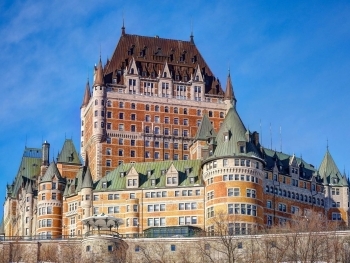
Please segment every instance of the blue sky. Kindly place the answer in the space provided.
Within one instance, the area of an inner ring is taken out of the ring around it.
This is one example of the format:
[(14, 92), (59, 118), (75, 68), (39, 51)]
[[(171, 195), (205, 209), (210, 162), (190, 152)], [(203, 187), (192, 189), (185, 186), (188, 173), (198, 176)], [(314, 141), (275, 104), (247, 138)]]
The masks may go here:
[(1, 68), (0, 72), (2, 101), (0, 115), (0, 188), (0, 200), (4, 200), (6, 183), (11, 183), (18, 169), (24, 147), (40, 147), (43, 140), (51, 142), (51, 158), (60, 150), (65, 138), (73, 138), (78, 149), (80, 126), (80, 107), (87, 77), (91, 76), (94, 63), (98, 62), (100, 50), (104, 61), (112, 54), (120, 36), (123, 13), (127, 33), (184, 40), (189, 40), (192, 20), (195, 43), (216, 76), (225, 84), (229, 66), (238, 103), (237, 107), (243, 121), (249, 129), (262, 132), (262, 145), (271, 148), (281, 150), (280, 127), (282, 131), (282, 151), (302, 157), (308, 162), (318, 167), (325, 153), (328, 139), (329, 149), (340, 170), (350, 172), (349, 136), (350, 126), (350, 1), (344, 1), (169, 1), (122, 1), (118, 0), (90, 1), (43, 1), (34, 0), (24, 1), (6, 0), (0, 2), (0, 58)]

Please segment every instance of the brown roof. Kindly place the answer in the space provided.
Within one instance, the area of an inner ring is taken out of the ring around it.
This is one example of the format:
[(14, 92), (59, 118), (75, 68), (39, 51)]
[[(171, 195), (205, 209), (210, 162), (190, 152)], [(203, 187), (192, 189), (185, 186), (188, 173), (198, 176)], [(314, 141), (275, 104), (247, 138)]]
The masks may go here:
[(115, 50), (109, 62), (104, 69), (105, 83), (112, 83), (113, 78), (118, 79), (113, 83), (123, 84), (123, 74), (126, 68), (134, 57), (138, 70), (138, 74), (144, 77), (158, 78), (159, 72), (163, 72), (166, 60), (168, 64), (173, 80), (180, 80), (186, 82), (190, 80), (192, 74), (194, 74), (198, 63), (206, 81), (206, 88), (205, 93), (214, 95), (218, 95), (223, 97), (224, 93), (218, 79), (215, 77), (198, 50), (193, 41), (187, 41), (167, 39), (157, 37), (149, 37), (126, 34), (122, 34)]

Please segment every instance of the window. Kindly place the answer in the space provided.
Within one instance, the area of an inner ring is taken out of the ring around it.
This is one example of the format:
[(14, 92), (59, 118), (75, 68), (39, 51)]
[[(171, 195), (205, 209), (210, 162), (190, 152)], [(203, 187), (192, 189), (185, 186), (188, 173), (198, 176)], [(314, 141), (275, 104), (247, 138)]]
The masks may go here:
[(266, 207), (268, 208), (272, 208), (272, 202), (269, 200), (268, 199)]
[(136, 132), (136, 125), (131, 125), (131, 132)]
[(341, 214), (339, 213), (332, 213), (332, 220), (341, 220)]
[(176, 245), (172, 244), (171, 245), (170, 250), (172, 251), (176, 251)]
[(111, 160), (106, 160), (106, 166), (109, 167), (111, 166)]
[(52, 200), (56, 200), (57, 198), (57, 194), (56, 193), (52, 193)]
[(119, 124), (118, 127), (119, 131), (124, 131), (124, 124)]
[(246, 197), (255, 198), (256, 198), (256, 190), (252, 189), (247, 189), (246, 195), (248, 196)]
[(135, 199), (136, 198), (135, 193), (130, 193), (130, 199)]
[(214, 216), (214, 207), (211, 207), (207, 208), (207, 218), (215, 217)]

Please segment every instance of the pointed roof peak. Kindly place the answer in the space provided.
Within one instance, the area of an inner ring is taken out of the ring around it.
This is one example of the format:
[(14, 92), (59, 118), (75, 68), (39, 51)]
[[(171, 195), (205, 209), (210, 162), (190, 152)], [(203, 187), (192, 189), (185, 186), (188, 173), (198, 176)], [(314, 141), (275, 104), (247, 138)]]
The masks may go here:
[(91, 173), (89, 168), (87, 165), (83, 181), (81, 189), (85, 188), (92, 188), (93, 186), (93, 182)]
[(103, 70), (101, 56), (101, 51), (100, 54), (99, 62), (96, 69), (95, 75), (95, 79), (94, 86), (102, 86), (104, 85)]
[(90, 86), (89, 82), (89, 78), (87, 78), (87, 82), (85, 87), (85, 91), (82, 104), (81, 108), (82, 107), (88, 106), (87, 105), (89, 102), (91, 98)]
[(235, 106), (235, 105), (237, 101), (234, 94), (233, 87), (230, 74), (230, 70), (229, 68), (228, 73), (226, 85), (226, 89), (224, 99), (225, 97), (225, 101), (226, 100), (234, 101), (233, 105)]
[(76, 150), (72, 139), (65, 139), (65, 141), (61, 151), (58, 156), (57, 161), (59, 163), (65, 163), (81, 165), (81, 163), (79, 157), (79, 156)]
[(59, 180), (63, 180), (63, 179), (59, 171), (55, 162), (51, 162), (43, 177), (41, 179), (40, 183), (47, 182), (51, 182), (53, 177), (56, 176)]
[(216, 136), (215, 130), (214, 129), (211, 123), (207, 114), (205, 113), (204, 112), (202, 119), (202, 120), (198, 128), (195, 138), (195, 140), (208, 140), (208, 139)]

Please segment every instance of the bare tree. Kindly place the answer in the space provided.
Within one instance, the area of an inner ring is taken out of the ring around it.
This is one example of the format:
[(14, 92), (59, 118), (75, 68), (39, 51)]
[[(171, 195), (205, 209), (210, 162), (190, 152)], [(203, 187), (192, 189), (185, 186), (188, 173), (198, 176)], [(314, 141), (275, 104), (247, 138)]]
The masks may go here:
[(233, 215), (227, 214), (223, 212), (219, 212), (217, 215), (209, 220), (209, 225), (212, 225), (214, 230), (214, 242), (206, 243), (205, 244), (201, 243), (198, 244), (198, 249), (201, 253), (203, 258), (203, 262), (218, 262), (218, 260), (221, 262), (234, 263), (242, 261), (242, 253), (239, 251), (242, 247), (242, 242), (237, 239), (235, 228), (236, 217)]
[(59, 258), (58, 257), (58, 243), (42, 243), (38, 242), (38, 250), (39, 248), (38, 257), (39, 258), (38, 261), (41, 262), (41, 261), (48, 262), (58, 262)]

